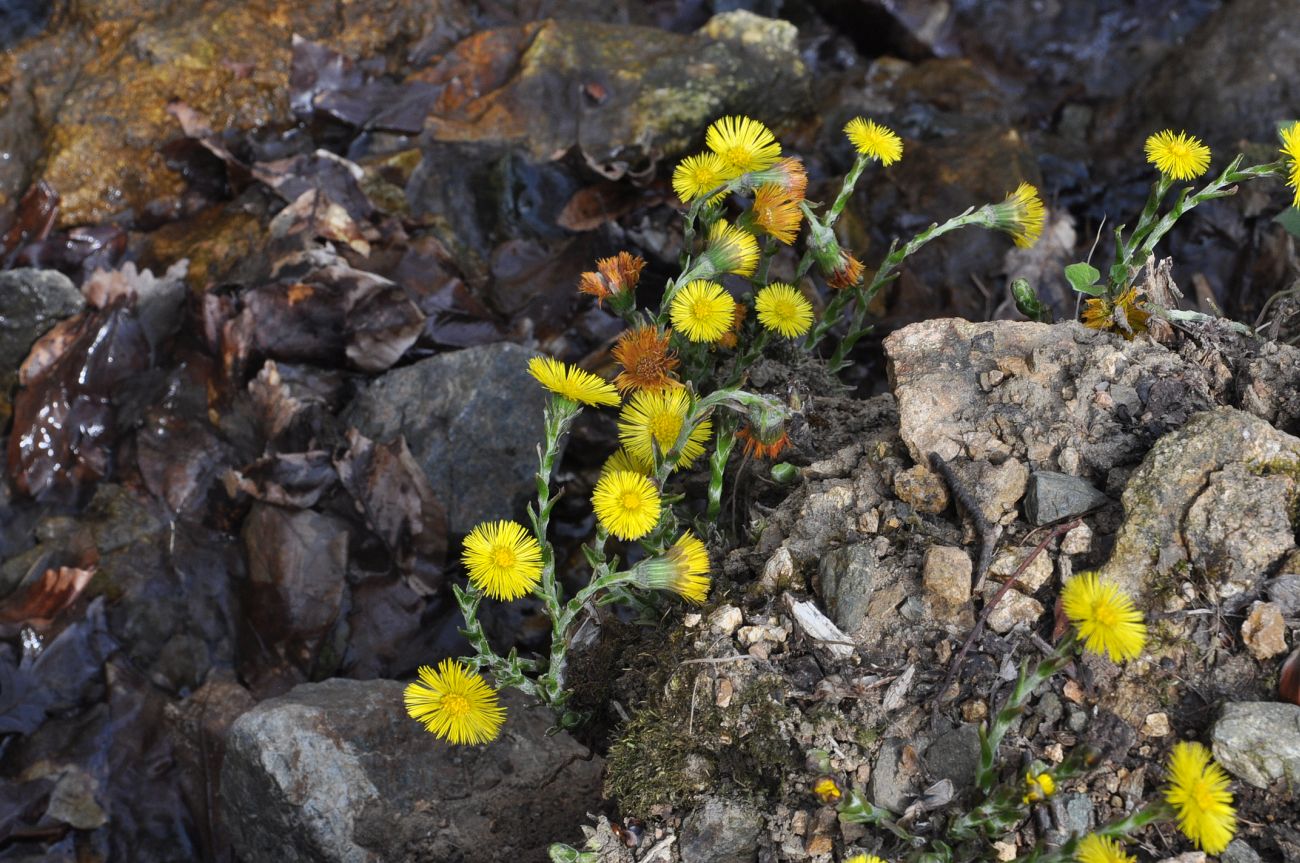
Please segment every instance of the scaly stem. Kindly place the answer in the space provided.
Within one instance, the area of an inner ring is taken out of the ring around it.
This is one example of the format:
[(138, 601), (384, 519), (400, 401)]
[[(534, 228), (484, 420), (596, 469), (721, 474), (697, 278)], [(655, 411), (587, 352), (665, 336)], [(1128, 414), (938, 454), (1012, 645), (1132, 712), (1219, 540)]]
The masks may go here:
[(726, 465), (735, 443), (735, 433), (738, 425), (733, 416), (727, 414), (719, 415), (716, 425), (715, 444), (710, 460), (710, 477), (707, 500), (706, 523), (716, 523), (721, 511), (722, 495)]

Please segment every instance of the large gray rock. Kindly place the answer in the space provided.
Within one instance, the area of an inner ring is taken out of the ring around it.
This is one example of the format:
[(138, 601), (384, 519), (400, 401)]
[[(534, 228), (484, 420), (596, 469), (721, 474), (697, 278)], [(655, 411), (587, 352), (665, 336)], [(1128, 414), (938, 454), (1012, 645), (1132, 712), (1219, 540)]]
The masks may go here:
[(758, 847), (759, 835), (764, 823), (763, 815), (751, 805), (739, 801), (710, 798), (701, 806), (695, 809), (684, 821), (681, 834), (681, 859), (703, 863), (753, 863)]
[(1237, 702), (1226, 705), (1211, 734), (1214, 758), (1231, 774), (1258, 788), (1267, 788), (1280, 779), (1293, 798), (1300, 793), (1300, 705), (1277, 702)]
[(526, 373), (527, 362), (535, 353), (511, 343), (498, 343), (442, 354), (389, 372), (375, 380), (345, 411), (345, 419), (369, 438), (382, 443), (404, 434), (409, 450), (428, 477), (438, 499), (447, 503), (449, 532), (464, 535), (482, 520), (518, 517), (535, 490), (536, 448), (542, 437), (545, 390)]
[(224, 815), (235, 851), (247, 863), (396, 863), (453, 859), (473, 863), (544, 859), (548, 842), (565, 840), (588, 811), (598, 808), (602, 763), (565, 733), (547, 736), (553, 717), (511, 690), (501, 696), (508, 715), (500, 737), (486, 746), (453, 746), (434, 737), (404, 713), (401, 682), (336, 680), (298, 686), (285, 696), (265, 701), (236, 720), (230, 732), (220, 778)]
[(15, 370), (25, 358), (33, 343), (59, 320), (80, 311), (85, 305), (82, 295), (65, 275), (53, 270), (17, 269), (0, 273), (0, 377)]

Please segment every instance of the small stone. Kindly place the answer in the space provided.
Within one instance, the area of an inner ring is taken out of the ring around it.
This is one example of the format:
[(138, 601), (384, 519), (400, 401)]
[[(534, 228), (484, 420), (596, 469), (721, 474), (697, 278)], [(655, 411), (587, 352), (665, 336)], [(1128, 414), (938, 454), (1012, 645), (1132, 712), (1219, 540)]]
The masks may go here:
[(1260, 863), (1262, 857), (1248, 844), (1240, 839), (1234, 839), (1220, 855), (1220, 863)]
[(1053, 742), (1044, 747), (1044, 755), (1047, 760), (1053, 763), (1058, 764), (1064, 761), (1065, 755), (1063, 746), (1059, 743)]
[(1070, 555), (1085, 554), (1091, 551), (1093, 536), (1092, 528), (1086, 524), (1081, 524), (1066, 533), (1062, 539), (1060, 549), (1063, 554)]
[(1171, 732), (1168, 716), (1165, 712), (1155, 712), (1146, 716), (1141, 731), (1144, 736), (1160, 738), (1168, 736)]
[(923, 588), (937, 613), (948, 617), (964, 606), (970, 597), (973, 566), (969, 555), (961, 548), (946, 546), (931, 546), (925, 553), (923, 564)]
[(911, 748), (906, 741), (899, 738), (891, 738), (884, 741), (873, 768), (868, 790), (870, 800), (876, 805), (899, 813), (903, 812), (919, 778), (919, 764), (914, 756), (908, 757), (906, 751)]
[(748, 804), (729, 799), (710, 798), (701, 806), (696, 807), (684, 820), (680, 834), (680, 850), (683, 859), (708, 863), (733, 863), (755, 858), (764, 821), (762, 813)]
[(1277, 780), (1285, 780), (1292, 788), (1300, 786), (1300, 705), (1269, 702), (1239, 702), (1226, 704), (1221, 716), (1212, 728), (1211, 735), (1214, 758), (1230, 773), (1258, 788), (1264, 789)]
[[(1029, 626), (1036, 622), (1043, 613), (1044, 609), (1041, 603), (1011, 588), (1001, 599), (988, 617), (987, 624), (995, 633), (1004, 634), (1010, 631), (1018, 624)], [(992, 591), (986, 593), (987, 598), (991, 599), (992, 594), (998, 588), (994, 587)]]
[(731, 702), (734, 692), (734, 687), (729, 679), (724, 678), (719, 681), (715, 698), (715, 705), (720, 708), (727, 708)]
[(1071, 701), (1077, 704), (1082, 704), (1085, 699), (1084, 693), (1082, 688), (1075, 680), (1067, 680), (1063, 685), (1062, 691), (1064, 696)]
[(947, 486), (939, 476), (922, 465), (917, 465), (911, 468), (901, 471), (895, 476), (893, 485), (895, 494), (899, 499), (913, 507), (918, 513), (937, 514), (943, 512), (949, 505), (949, 495)]
[(979, 727), (973, 723), (961, 725), (939, 736), (925, 751), (924, 758), (927, 773), (931, 780), (949, 780), (958, 791), (972, 786), (980, 757)]
[(774, 594), (793, 583), (794, 575), (794, 567), (793, 560), (789, 551), (785, 546), (780, 546), (766, 563), (759, 581), (759, 588), (765, 593)]
[[(1300, 613), (1300, 575), (1292, 574), (1287, 568), (1287, 574), (1281, 575), (1270, 581), (1267, 588), (1269, 600), (1278, 607), (1284, 616), (1295, 616)], [(1288, 562), (1287, 567), (1292, 565), (1291, 561), (1300, 558), (1300, 552), (1296, 552)]]
[(997, 841), (992, 844), (998, 861), (1014, 861), (1017, 857), (1017, 845), (1013, 842), (1001, 841)]
[(698, 613), (688, 613), (683, 616), (683, 626), (687, 628), (694, 628), (698, 626), (702, 619), (702, 615)]
[(1039, 526), (1073, 517), (1108, 504), (1110, 499), (1085, 479), (1067, 474), (1048, 471), (1037, 471), (1031, 475), (1025, 497), (1026, 516), (1031, 523)]
[(711, 629), (725, 635), (731, 636), (743, 622), (743, 615), (737, 607), (730, 605), (723, 605), (714, 611), (709, 618), (709, 625)]
[[(1037, 554), (1018, 579), (1027, 593), (1034, 593), (1047, 583), (1052, 574), (1053, 569), (1052, 558), (1045, 552)], [(1026, 558), (1034, 552), (1034, 548), (1021, 548), (1007, 550), (999, 553), (990, 566), (990, 575), (998, 576), (1003, 580), (1011, 577)]]
[(1172, 857), (1162, 859), (1159, 863), (1207, 863), (1207, 856), (1205, 852), (1199, 851), (1191, 851)]
[(760, 643), (752, 646), (747, 649), (747, 654), (759, 660), (764, 661), (768, 660), (770, 656), (770, 649), (768, 644), (764, 643)]
[(1050, 727), (1060, 720), (1063, 714), (1063, 707), (1059, 696), (1052, 692), (1047, 692), (1038, 701), (1037, 711), (1041, 718), (1044, 726)]
[(970, 699), (962, 704), (961, 709), (961, 714), (964, 721), (971, 722), (977, 722), (987, 717), (988, 713), (988, 707), (986, 702), (981, 699)]
[(1274, 603), (1255, 601), (1241, 629), (1242, 639), (1253, 656), (1258, 660), (1264, 660), (1285, 652), (1287, 648), (1286, 637), (1287, 628), (1282, 613)]
[(802, 836), (806, 834), (809, 819), (809, 815), (807, 811), (802, 809), (796, 811), (792, 816), (789, 827), (791, 833), (798, 836)]

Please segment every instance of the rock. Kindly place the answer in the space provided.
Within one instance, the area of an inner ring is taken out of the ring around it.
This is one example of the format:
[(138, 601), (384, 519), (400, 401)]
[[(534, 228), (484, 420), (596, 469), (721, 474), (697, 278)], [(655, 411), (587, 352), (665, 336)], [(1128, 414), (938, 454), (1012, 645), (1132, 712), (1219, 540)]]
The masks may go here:
[(1026, 516), (1032, 524), (1040, 526), (1067, 519), (1106, 505), (1111, 499), (1082, 478), (1052, 471), (1037, 471), (1031, 475), (1025, 498), (1025, 508)]
[(1297, 566), (1300, 562), (1300, 553), (1294, 553), (1283, 566), (1283, 574), (1271, 580), (1267, 586), (1267, 594), (1270, 601), (1285, 616), (1295, 616), (1300, 613), (1300, 575), (1294, 574)]
[[(1063, 793), (1051, 798), (1049, 802), (1062, 836), (1068, 836), (1072, 833), (1082, 836), (1091, 829), (1094, 813), (1093, 803), (1086, 794), (1074, 793)], [(1057, 834), (1057, 831), (1051, 831), (1048, 836)]]
[(1059, 721), (1063, 714), (1063, 707), (1060, 697), (1053, 692), (1047, 692), (1038, 700), (1037, 712), (1041, 720), (1040, 727), (1048, 730)]
[(908, 742), (898, 738), (891, 738), (884, 741), (872, 769), (868, 790), (869, 799), (876, 805), (898, 813), (903, 812), (911, 798), (915, 793), (919, 776), (919, 764)]
[(935, 608), (936, 614), (946, 618), (952, 616), (968, 602), (971, 593), (973, 565), (969, 555), (961, 548), (946, 546), (933, 546), (926, 550), (923, 565), (923, 589)]
[(1262, 789), (1282, 779), (1293, 796), (1300, 787), (1300, 705), (1268, 702), (1237, 702), (1226, 704), (1211, 733), (1214, 757), (1226, 770), (1249, 784)]
[(949, 504), (949, 493), (946, 485), (939, 476), (921, 465), (917, 465), (896, 474), (893, 485), (894, 491), (898, 498), (920, 512), (930, 514), (937, 514), (943, 512)]
[(1287, 652), (1286, 634), (1288, 630), (1281, 611), (1278, 606), (1272, 603), (1258, 601), (1253, 604), (1241, 630), (1242, 639), (1253, 656), (1260, 661)]
[(924, 760), (930, 777), (935, 780), (949, 779), (958, 791), (972, 787), (979, 761), (980, 749), (978, 726), (971, 724), (963, 724), (937, 737), (926, 750)]
[(1240, 839), (1233, 839), (1219, 856), (1221, 863), (1260, 863), (1261, 859), (1259, 854), (1248, 844)]
[(1149, 737), (1162, 738), (1168, 736), (1171, 732), (1171, 728), (1167, 714), (1163, 712), (1156, 712), (1148, 715), (1144, 721), (1140, 732), (1145, 736)]
[(1063, 555), (1075, 555), (1088, 553), (1092, 549), (1093, 530), (1086, 524), (1081, 524), (1066, 533), (1061, 542), (1060, 550)]
[(60, 320), (79, 312), (86, 305), (82, 295), (65, 275), (55, 270), (15, 269), (0, 273), (0, 376), (16, 371), (26, 357), (33, 343)]
[(760, 834), (764, 824), (763, 812), (741, 801), (711, 797), (691, 812), (683, 822), (680, 837), (681, 859), (709, 863), (752, 863), (757, 853)]
[(875, 553), (869, 544), (855, 544), (834, 549), (822, 558), (820, 568), (821, 592), (826, 610), (833, 621), (842, 629), (852, 635), (858, 634), (865, 624), (872, 591), (872, 572), (879, 564)]
[[(1018, 580), (1026, 592), (1034, 593), (1047, 583), (1054, 571), (1050, 554), (1045, 551), (1036, 555), (1033, 560), (1020, 575)], [(990, 566), (989, 574), (1003, 580), (1009, 579), (1016, 571), (1027, 557), (1033, 553), (1034, 548), (1019, 548), (1004, 551), (998, 554)]]
[(721, 634), (729, 636), (743, 623), (743, 615), (739, 608), (731, 605), (719, 606), (709, 617), (708, 622), (710, 627)]
[(984, 517), (992, 524), (1009, 524), (1018, 516), (1017, 505), (1025, 493), (1030, 473), (1023, 463), (1015, 459), (1007, 459), (998, 464), (981, 459), (970, 462), (959, 460), (948, 465), (974, 496)]
[(599, 804), (601, 763), (565, 733), (546, 734), (554, 719), (512, 690), (501, 693), (508, 715), (500, 738), (487, 746), (453, 746), (434, 737), (402, 710), (402, 683), (384, 680), (358, 681), (338, 679), (295, 687), (288, 695), (265, 701), (239, 718), (231, 729), (221, 773), (221, 797), (233, 846), (241, 859), (253, 863), (288, 860), (349, 861), (435, 860), (496, 861), (543, 859), (548, 843), (567, 839), (575, 824)]
[[(989, 615), (987, 621), (989, 628), (1000, 634), (1006, 634), (1018, 624), (1032, 626), (1042, 616), (1044, 609), (1041, 603), (1013, 589), (1009, 589)], [(987, 602), (998, 588), (996, 585), (990, 585), (985, 594)]]
[(1124, 518), (1111, 555), (1100, 573), (1133, 595), (1139, 606), (1150, 608), (1186, 565), (1206, 574), (1228, 608), (1241, 607), (1246, 597), (1261, 593), (1265, 574), (1296, 548), (1289, 507), (1296, 493), (1296, 476), (1300, 474), (1300, 440), (1276, 430), (1264, 421), (1228, 407), (1202, 413), (1178, 430), (1159, 439), (1131, 477), (1123, 494)]
[(409, 450), (429, 478), (438, 499), (447, 502), (449, 532), (464, 535), (482, 520), (520, 517), (526, 500), (535, 493), (536, 447), (541, 440), (545, 392), (526, 372), (527, 361), (535, 354), (515, 344), (497, 343), (438, 355), (389, 372), (374, 380), (347, 408), (343, 417), (369, 438), (383, 444), (403, 434)]

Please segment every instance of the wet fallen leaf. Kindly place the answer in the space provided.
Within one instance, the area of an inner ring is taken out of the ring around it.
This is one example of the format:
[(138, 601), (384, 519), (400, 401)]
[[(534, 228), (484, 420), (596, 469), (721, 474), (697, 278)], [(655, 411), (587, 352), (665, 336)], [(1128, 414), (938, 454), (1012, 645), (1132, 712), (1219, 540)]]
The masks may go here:
[(19, 623), (42, 629), (48, 626), (59, 612), (72, 605), (93, 576), (96, 568), (59, 567), (46, 569), (42, 576), (33, 584), (5, 598), (0, 604), (0, 623)]
[(30, 243), (42, 240), (49, 234), (56, 220), (60, 200), (59, 196), (49, 184), (41, 180), (29, 187), (20, 200), (14, 221), (0, 241), (0, 258), (4, 259), (7, 268), (11, 256)]
[(225, 480), (227, 493), (232, 497), (241, 492), (261, 501), (289, 508), (305, 509), (313, 506), (337, 483), (338, 477), (329, 454), (323, 450), (270, 456), (259, 460), (238, 471), (228, 471)]
[(632, 211), (640, 201), (640, 194), (628, 184), (622, 183), (604, 182), (581, 189), (572, 196), (558, 215), (556, 222), (559, 226), (572, 231), (588, 231), (593, 230)]

